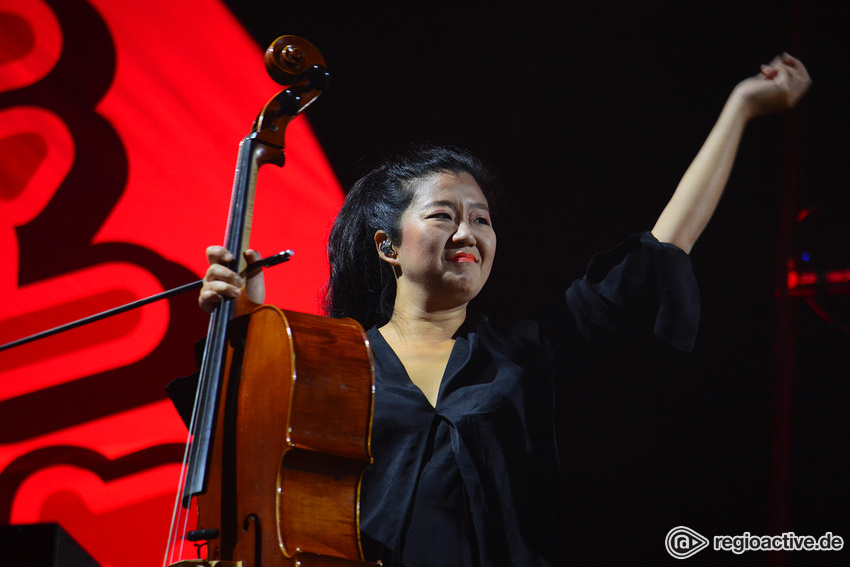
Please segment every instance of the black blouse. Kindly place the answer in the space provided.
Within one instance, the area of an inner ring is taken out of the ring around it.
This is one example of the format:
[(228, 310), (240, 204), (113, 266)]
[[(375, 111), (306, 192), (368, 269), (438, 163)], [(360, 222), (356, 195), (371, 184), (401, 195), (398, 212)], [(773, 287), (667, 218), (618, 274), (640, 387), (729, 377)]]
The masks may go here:
[(389, 565), (422, 566), (552, 566), (562, 564), (561, 484), (554, 426), (555, 391), (559, 382), (571, 378), (591, 346), (616, 329), (650, 327), (661, 340), (688, 352), (694, 344), (699, 316), (699, 295), (688, 255), (673, 245), (660, 243), (646, 232), (591, 260), (584, 278), (573, 283), (546, 319), (519, 322), (508, 335), (495, 332), (486, 318), (470, 318), (457, 335), (434, 408), (411, 381), (399, 359), (375, 327), (368, 332), (375, 360), (376, 386), (372, 440), (374, 464), (366, 469), (361, 490), (361, 533), (367, 558)]

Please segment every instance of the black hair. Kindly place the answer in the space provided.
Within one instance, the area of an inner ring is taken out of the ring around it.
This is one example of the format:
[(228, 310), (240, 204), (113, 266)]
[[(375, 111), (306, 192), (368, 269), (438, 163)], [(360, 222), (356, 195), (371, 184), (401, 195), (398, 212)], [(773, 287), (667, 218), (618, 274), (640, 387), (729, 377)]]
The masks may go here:
[(475, 179), (490, 202), (491, 175), (481, 162), (465, 150), (448, 146), (428, 146), (417, 148), (410, 152), (385, 161), (358, 180), (350, 190), (331, 230), (328, 243), (328, 254), (331, 270), (330, 278), (326, 287), (324, 307), (327, 315), (338, 318), (352, 317), (366, 329), (387, 323), (392, 315), (395, 300), (396, 284), (392, 266), (380, 258), (375, 248), (374, 234), (382, 229), (393, 243), (400, 244), (400, 219), (414, 197), (413, 185), (416, 181), (437, 173), (469, 174)]

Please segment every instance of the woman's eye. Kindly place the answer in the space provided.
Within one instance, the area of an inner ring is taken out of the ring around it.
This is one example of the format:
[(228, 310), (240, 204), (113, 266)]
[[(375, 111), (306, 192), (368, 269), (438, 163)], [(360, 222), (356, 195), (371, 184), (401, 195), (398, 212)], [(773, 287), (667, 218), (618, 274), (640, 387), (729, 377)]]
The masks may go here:
[(443, 212), (436, 212), (438, 213), (433, 213), (427, 218), (436, 218), (447, 219), (451, 219), (451, 215), (449, 213)]
[(488, 218), (484, 217), (479, 217), (475, 219), (474, 218), (474, 222), (485, 225), (490, 225), (490, 221)]

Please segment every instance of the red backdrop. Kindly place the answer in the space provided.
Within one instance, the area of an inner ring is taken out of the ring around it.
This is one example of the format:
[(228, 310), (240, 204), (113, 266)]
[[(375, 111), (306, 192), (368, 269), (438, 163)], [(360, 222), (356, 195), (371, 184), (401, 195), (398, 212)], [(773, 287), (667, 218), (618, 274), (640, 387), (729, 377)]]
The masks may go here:
[[(263, 104), (280, 89), (265, 73), (261, 51), (218, 0), (119, 2), (107, 0), (0, 0), (0, 247), (7, 267), (0, 271), (0, 344), (192, 281), (203, 275), (205, 246), (222, 241), (238, 143)], [(162, 390), (171, 379), (193, 371), (193, 343), (205, 333), (206, 319), (191, 297), (181, 297), (0, 354), (0, 522), (17, 524), (57, 521), (104, 566), (157, 565), (162, 559), (186, 431)], [(341, 190), (303, 115), (290, 124), (286, 168), (265, 167), (260, 174), (252, 246), (267, 254), (291, 247), (296, 252), (294, 260), (267, 273), (268, 301), (299, 311), (318, 312), (317, 300), (327, 272), (324, 242), (331, 221), (342, 200)]]

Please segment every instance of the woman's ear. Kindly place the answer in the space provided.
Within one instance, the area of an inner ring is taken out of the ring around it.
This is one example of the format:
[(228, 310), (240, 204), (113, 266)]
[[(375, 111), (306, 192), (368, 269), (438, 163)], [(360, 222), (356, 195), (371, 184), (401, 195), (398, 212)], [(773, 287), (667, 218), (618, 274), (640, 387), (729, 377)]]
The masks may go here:
[(395, 267), (398, 263), (397, 254), (392, 242), (386, 232), (382, 230), (377, 230), (374, 236), (374, 240), (379, 258)]

